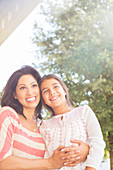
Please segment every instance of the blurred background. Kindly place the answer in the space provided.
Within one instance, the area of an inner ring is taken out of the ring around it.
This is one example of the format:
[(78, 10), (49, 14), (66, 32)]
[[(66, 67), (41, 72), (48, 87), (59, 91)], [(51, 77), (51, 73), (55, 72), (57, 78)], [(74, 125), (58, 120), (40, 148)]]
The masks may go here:
[[(111, 0), (63, 0), (23, 0), (18, 1), (14, 0), (0, 0), (0, 55), (1, 59), (0, 66), (0, 90), (1, 94), (6, 83), (9, 77), (12, 73), (23, 65), (31, 65), (37, 69), (43, 75), (47, 73), (53, 73), (59, 75), (64, 81), (68, 87), (72, 103), (77, 106), (87, 104), (93, 109), (100, 123), (106, 143), (105, 157), (99, 170), (113, 170), (113, 84), (113, 12), (113, 1)], [(49, 118), (49, 113), (45, 113), (44, 118)]]

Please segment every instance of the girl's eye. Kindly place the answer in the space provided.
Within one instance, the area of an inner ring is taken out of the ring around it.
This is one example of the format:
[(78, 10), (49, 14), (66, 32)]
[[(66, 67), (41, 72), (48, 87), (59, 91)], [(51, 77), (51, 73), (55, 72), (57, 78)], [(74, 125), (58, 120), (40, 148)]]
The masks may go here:
[(49, 90), (45, 90), (44, 92), (43, 90), (43, 93), (47, 93), (48, 91)]
[(55, 86), (55, 88), (58, 88), (58, 86)]

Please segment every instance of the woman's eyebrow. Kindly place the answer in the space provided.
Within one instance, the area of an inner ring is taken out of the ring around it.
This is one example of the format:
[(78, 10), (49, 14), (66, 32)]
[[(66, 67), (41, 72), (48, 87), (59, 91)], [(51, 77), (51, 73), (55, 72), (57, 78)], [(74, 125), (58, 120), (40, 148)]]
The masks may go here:
[[(22, 83), (17, 86), (20, 86), (25, 85), (26, 87), (26, 84)], [(31, 84), (38, 83), (34, 81), (29, 84)]]
[(27, 84), (19, 84), (18, 87), (24, 85), (25, 86)]
[(39, 83), (34, 81), (29, 84), (35, 84), (33, 83), (37, 84)]

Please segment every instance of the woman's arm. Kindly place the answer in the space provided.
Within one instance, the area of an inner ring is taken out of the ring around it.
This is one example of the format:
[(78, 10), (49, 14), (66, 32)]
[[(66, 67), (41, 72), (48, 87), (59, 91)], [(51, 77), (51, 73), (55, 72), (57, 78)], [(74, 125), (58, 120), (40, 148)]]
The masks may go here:
[(51, 158), (47, 159), (30, 159), (14, 156), (13, 155), (9, 156), (2, 161), (0, 163), (0, 170), (41, 170), (39, 169), (43, 170), (54, 169), (58, 169), (64, 166), (67, 166), (72, 167), (76, 165), (75, 160), (74, 161), (72, 156), (71, 158), (71, 152), (72, 150), (68, 148), (68, 150), (66, 151), (63, 146), (61, 146), (57, 148), (54, 152)]
[(40, 170), (54, 169), (58, 169), (62, 167), (66, 161), (66, 159), (60, 159), (65, 155), (65, 151), (61, 151), (64, 147), (61, 146), (57, 148), (53, 154), (51, 158), (47, 159), (31, 159), (23, 158), (11, 155), (12, 156), (9, 156), (2, 161), (0, 163), (0, 170), (16, 170), (14, 169), (19, 170), (35, 170), (42, 169)]
[(90, 167), (86, 167), (86, 169), (84, 170), (97, 170), (94, 168)]
[(44, 170), (48, 169), (45, 167), (49, 167), (49, 160), (38, 160), (34, 159), (36, 160), (32, 159), (34, 160), (24, 158), (18, 157), (12, 155), (8, 157), (4, 159), (4, 160), (0, 162), (0, 170), (34, 170), (38, 169), (36, 170), (40, 169)]

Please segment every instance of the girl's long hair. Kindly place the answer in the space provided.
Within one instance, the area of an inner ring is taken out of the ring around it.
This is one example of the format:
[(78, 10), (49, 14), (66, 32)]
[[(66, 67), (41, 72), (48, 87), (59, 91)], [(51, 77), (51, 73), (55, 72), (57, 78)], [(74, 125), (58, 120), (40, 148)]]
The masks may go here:
[(70, 106), (72, 106), (69, 98), (69, 93), (67, 87), (63, 81), (57, 76), (53, 74), (47, 74), (49, 75), (44, 75), (41, 79), (39, 83), (40, 90), (41, 100), (43, 105), (46, 109), (52, 113), (52, 116), (56, 115), (55, 114), (52, 108), (46, 104), (45, 103), (42, 96), (41, 89), (41, 84), (42, 84), (44, 80), (51, 79), (55, 79), (60, 83), (66, 94), (65, 98), (66, 97), (67, 104)]

